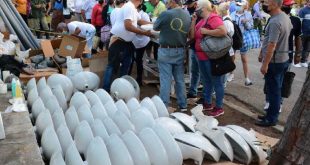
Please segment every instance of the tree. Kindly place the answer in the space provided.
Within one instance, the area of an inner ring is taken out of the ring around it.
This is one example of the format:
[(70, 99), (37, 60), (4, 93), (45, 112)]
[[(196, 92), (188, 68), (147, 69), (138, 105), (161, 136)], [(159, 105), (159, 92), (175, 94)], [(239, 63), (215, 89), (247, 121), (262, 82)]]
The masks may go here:
[(304, 84), (299, 97), (291, 113), (288, 118), (287, 122), (285, 126), (284, 132), (282, 137), (273, 150), (269, 164), (272, 165), (292, 165), (299, 164), (310, 165), (310, 66), (307, 72), (306, 80)]

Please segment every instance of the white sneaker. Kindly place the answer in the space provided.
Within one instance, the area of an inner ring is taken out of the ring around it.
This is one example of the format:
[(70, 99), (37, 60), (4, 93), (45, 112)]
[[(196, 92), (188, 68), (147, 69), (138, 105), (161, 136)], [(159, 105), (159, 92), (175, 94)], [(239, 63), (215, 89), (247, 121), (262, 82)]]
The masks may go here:
[(230, 82), (234, 80), (234, 74), (230, 73), (229, 73), (227, 77), (227, 82)]
[(267, 110), (268, 109), (270, 104), (268, 103), (270, 102), (266, 102), (264, 108), (264, 110)]
[(294, 67), (298, 68), (302, 67), (301, 64), (302, 63), (297, 63), (299, 64), (293, 64)]
[(283, 112), (282, 111), (282, 103), (280, 106), (279, 113)]
[(303, 67), (309, 68), (308, 67), (308, 63), (307, 62), (299, 64)]

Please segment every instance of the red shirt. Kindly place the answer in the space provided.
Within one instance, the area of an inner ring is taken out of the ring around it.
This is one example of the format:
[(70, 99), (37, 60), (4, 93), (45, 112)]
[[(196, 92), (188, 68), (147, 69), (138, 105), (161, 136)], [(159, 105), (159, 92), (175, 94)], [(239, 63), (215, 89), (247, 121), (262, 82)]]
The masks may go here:
[(203, 39), (204, 35), (202, 33), (201, 35), (200, 29), (206, 25), (206, 21), (208, 20), (208, 24), (210, 27), (210, 29), (215, 29), (223, 24), (222, 18), (217, 15), (218, 14), (211, 13), (208, 19), (202, 19), (196, 24), (195, 29), (195, 50), (199, 61), (200, 60), (208, 60), (208, 57), (206, 53), (202, 51), (200, 44), (202, 39)]
[(97, 3), (93, 8), (92, 12), (91, 23), (92, 25), (97, 26), (103, 26), (104, 24), (102, 17), (102, 12), (103, 8), (101, 4)]

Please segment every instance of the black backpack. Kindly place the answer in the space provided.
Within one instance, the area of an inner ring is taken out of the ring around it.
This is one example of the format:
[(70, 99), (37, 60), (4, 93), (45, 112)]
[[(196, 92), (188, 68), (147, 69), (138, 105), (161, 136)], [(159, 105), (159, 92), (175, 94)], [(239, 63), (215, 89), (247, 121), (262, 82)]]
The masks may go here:
[(236, 21), (231, 21), (230, 18), (226, 18), (223, 20), (228, 20), (232, 22), (234, 26), (234, 35), (232, 36), (233, 42), (232, 48), (235, 50), (240, 50), (241, 47), (242, 49), (243, 43), (243, 36), (241, 31), (239, 27), (235, 22)]

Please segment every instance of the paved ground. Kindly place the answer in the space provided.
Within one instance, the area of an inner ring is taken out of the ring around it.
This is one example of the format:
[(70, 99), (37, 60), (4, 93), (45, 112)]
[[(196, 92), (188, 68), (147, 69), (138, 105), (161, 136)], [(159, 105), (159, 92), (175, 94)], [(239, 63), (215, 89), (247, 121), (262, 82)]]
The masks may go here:
[[(234, 81), (227, 84), (226, 93), (235, 97), (239, 100), (252, 106), (258, 111), (262, 111), (264, 106), (265, 100), (265, 96), (263, 92), (264, 80), (262, 75), (260, 72), (261, 63), (257, 61), (259, 50), (257, 49), (250, 51), (248, 55), (249, 59), (250, 78), (255, 84), (247, 88), (244, 84), (244, 78), (242, 64), (241, 59), (239, 54), (236, 55), (236, 62), (237, 68), (234, 73), (235, 77)], [(292, 94), (289, 98), (284, 100), (282, 111), (279, 118), (280, 124), (284, 125), (290, 113), (293, 108), (298, 97), (302, 87), (305, 80), (307, 68), (298, 68), (292, 67), (292, 71), (296, 73), (294, 81), (292, 90)]]

